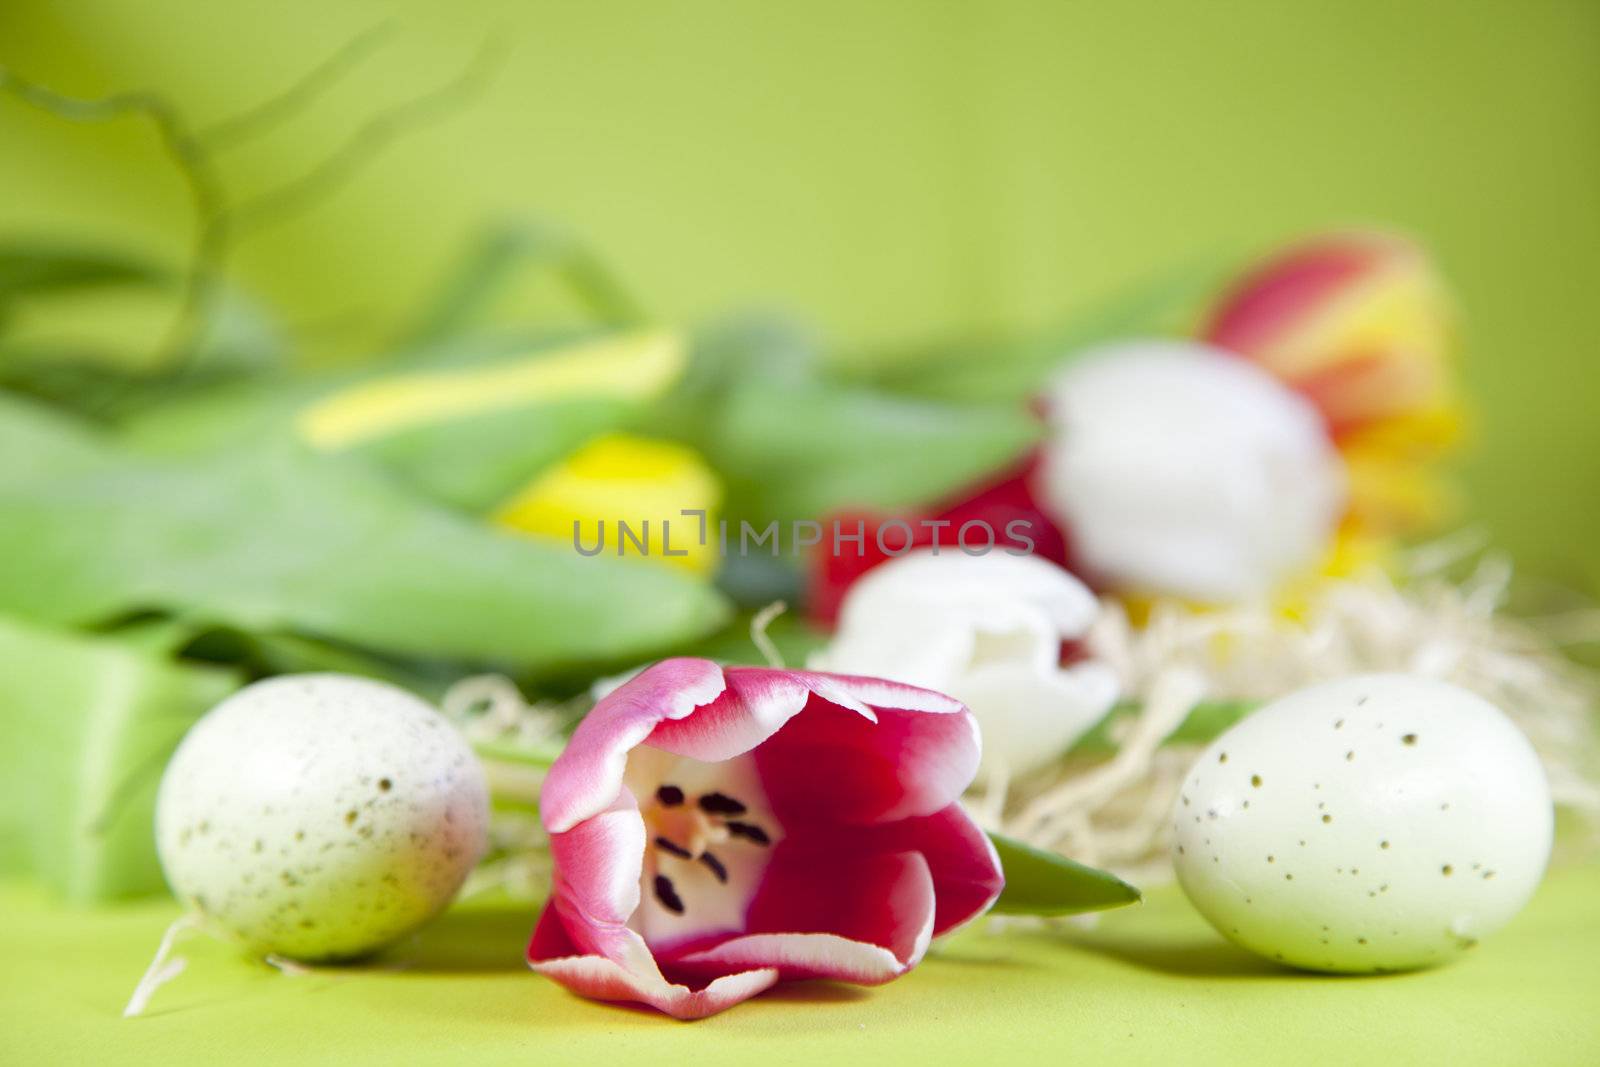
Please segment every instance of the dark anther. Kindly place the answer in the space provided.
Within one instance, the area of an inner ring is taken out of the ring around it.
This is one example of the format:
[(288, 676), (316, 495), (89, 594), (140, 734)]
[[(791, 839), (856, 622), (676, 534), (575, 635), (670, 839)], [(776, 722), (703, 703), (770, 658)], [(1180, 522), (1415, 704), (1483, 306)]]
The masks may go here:
[(765, 831), (757, 825), (741, 822), (731, 821), (725, 824), (731, 835), (744, 838), (759, 845), (770, 845), (770, 839)]
[(662, 785), (656, 792), (657, 801), (668, 807), (680, 805), (684, 800), (684, 792), (679, 788), (672, 785)]
[(685, 859), (692, 858), (692, 853), (664, 836), (658, 836), (653, 840), (656, 847), (671, 854)]
[(653, 887), (656, 898), (666, 908), (675, 914), (683, 914), (685, 910), (683, 903), (670, 879), (662, 875), (657, 875), (654, 879)]
[(740, 815), (745, 813), (747, 809), (744, 804), (733, 798), (719, 792), (713, 792), (701, 796), (698, 800), (699, 807), (707, 813), (723, 815)]
[(707, 851), (699, 857), (700, 862), (710, 869), (720, 883), (726, 883), (728, 879), (727, 870), (720, 860)]

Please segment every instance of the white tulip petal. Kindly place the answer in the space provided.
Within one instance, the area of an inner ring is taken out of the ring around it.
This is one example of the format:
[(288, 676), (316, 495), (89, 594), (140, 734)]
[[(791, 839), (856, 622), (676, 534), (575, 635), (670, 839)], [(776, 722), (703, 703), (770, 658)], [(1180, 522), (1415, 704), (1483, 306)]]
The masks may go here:
[(1060, 667), (1062, 643), (1083, 635), (1099, 612), (1098, 600), (1075, 577), (1047, 560), (996, 553), (974, 558), (958, 552), (922, 550), (889, 562), (868, 573), (847, 594), (834, 640), (809, 661), (814, 669), (879, 676), (936, 689), (970, 706), (984, 736), (984, 765), (991, 771), (1003, 765), (1010, 773), (1025, 773), (1052, 762), (1108, 711), (1118, 692), (1116, 673), (1104, 663)]
[(1132, 590), (1221, 602), (1259, 598), (1296, 570), (1311, 565), (1326, 544), (1345, 501), (1343, 467), (1313, 406), (1259, 368), (1220, 349), (1193, 342), (1148, 340), (1112, 345), (1073, 362), (1053, 383), (1047, 400), (1054, 432), (1044, 451), (1036, 489), (1068, 531), (1076, 553), (1094, 573)]

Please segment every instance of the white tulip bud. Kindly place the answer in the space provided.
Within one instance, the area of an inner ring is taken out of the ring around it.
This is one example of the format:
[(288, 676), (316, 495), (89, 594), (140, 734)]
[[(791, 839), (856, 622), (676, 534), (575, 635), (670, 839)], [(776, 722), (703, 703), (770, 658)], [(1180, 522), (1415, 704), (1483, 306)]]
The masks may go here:
[(978, 557), (947, 548), (913, 552), (872, 569), (848, 590), (833, 642), (810, 659), (812, 669), (884, 677), (946, 693), (968, 704), (981, 728), (985, 768), (1024, 773), (1052, 762), (1109, 710), (1119, 690), (1114, 671), (1097, 661), (1061, 667), (1062, 642), (1082, 636), (1098, 613), (1097, 598), (1067, 571), (1039, 557), (1011, 555), (1000, 549)]
[(1222, 603), (1261, 598), (1282, 580), (1314, 564), (1328, 543), (1344, 504), (1344, 467), (1312, 405), (1257, 367), (1220, 349), (1194, 342), (1147, 339), (1107, 346), (1076, 360), (1059, 374), (1047, 392), (1050, 427), (1035, 490), (1067, 532), (1070, 545), (1087, 572), (1127, 591)]

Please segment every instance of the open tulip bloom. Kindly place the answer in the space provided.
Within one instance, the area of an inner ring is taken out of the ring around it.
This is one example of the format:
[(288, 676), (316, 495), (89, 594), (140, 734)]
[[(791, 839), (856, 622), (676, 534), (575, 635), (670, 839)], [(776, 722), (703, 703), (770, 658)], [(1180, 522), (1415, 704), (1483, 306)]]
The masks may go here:
[(822, 978), (877, 985), (918, 964), (933, 938), (986, 911), (1004, 882), (993, 846), (957, 803), (979, 766), (980, 746), (977, 724), (962, 703), (938, 693), (879, 679), (776, 669), (720, 666), (708, 660), (681, 658), (659, 662), (607, 696), (584, 719), (547, 776), (541, 795), (541, 817), (551, 839), (555, 884), (527, 951), (530, 966), (587, 998), (644, 1003), (683, 1020), (711, 1015), (788, 979)]

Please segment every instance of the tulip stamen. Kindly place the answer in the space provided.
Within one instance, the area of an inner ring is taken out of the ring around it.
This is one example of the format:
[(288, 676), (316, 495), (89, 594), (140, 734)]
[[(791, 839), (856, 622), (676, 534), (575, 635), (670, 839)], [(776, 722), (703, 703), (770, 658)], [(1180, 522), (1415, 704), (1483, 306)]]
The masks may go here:
[(732, 797), (720, 792), (711, 792), (698, 797), (698, 805), (701, 810), (710, 814), (725, 815), (743, 815), (748, 809), (743, 803)]
[(654, 894), (663, 907), (675, 914), (683, 914), (685, 910), (684, 903), (677, 893), (672, 881), (666, 876), (658, 874), (654, 877), (653, 884)]
[(728, 880), (728, 871), (722, 862), (710, 852), (703, 852), (699, 857), (699, 861), (712, 871), (719, 883), (726, 884)]
[(761, 827), (754, 824), (735, 821), (730, 821), (725, 824), (728, 831), (734, 836), (741, 837), (756, 844), (765, 846), (770, 844), (770, 837)]
[(660, 786), (656, 792), (657, 799), (663, 806), (674, 807), (683, 803), (685, 796), (683, 792), (679, 787), (668, 784)]
[(689, 859), (694, 858), (693, 853), (664, 836), (658, 836), (653, 840), (656, 847), (680, 858)]

